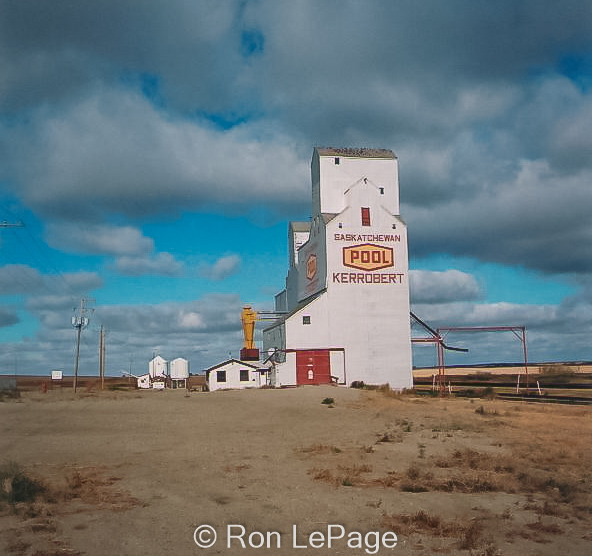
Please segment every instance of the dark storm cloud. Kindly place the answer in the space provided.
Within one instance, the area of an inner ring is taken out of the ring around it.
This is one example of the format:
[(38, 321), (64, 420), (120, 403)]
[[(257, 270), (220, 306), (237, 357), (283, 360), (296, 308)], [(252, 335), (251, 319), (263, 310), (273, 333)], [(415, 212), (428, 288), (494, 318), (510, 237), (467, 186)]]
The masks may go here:
[(410, 287), (410, 294), (411, 302), (415, 304), (430, 303), (448, 303), (458, 301), (474, 301), (479, 300), (483, 297), (483, 293), (475, 277), (471, 275), (457, 270), (437, 271), (413, 270), (409, 271)]
[[(589, 217), (589, 208), (592, 204), (592, 190), (586, 185), (592, 176), (591, 172), (569, 177), (562, 176), (550, 171), (546, 162), (525, 163), (521, 171), (512, 182), (496, 184), (480, 196), (468, 200), (454, 199), (432, 210), (410, 207), (407, 214), (414, 231), (410, 236), (411, 250), (418, 255), (434, 252), (444, 252), (512, 265), (520, 265), (552, 273), (587, 272), (592, 271), (592, 222)], [(434, 213), (438, 214), (437, 233), (434, 233)]]
[(70, 98), (98, 82), (113, 82), (131, 75), (155, 75), (160, 77), (173, 104), (182, 106), (191, 99), (191, 109), (196, 103), (210, 112), (225, 108), (229, 92), (237, 95), (237, 88), (223, 86), (228, 77), (238, 73), (226, 70), (237, 66), (242, 59), (236, 19), (239, 2), (190, 2), (178, 1), (165, 4), (152, 0), (106, 1), (98, 3), (82, 3), (70, 0), (15, 2), (1, 1), (0, 41), (7, 69), (3, 76), (3, 105), (13, 109), (33, 107), (42, 102), (55, 102)]
[[(114, 213), (136, 216), (201, 208), (212, 204), (232, 210), (257, 204), (284, 210), (293, 205), (304, 206), (306, 195), (306, 166), (285, 143), (266, 145), (250, 136), (247, 130), (236, 128), (224, 133), (186, 121), (169, 118), (136, 93), (110, 89), (100, 91), (52, 116), (33, 116), (28, 128), (13, 132), (13, 141), (4, 148), (10, 156), (6, 163), (15, 184), (19, 183), (19, 193), (28, 204), (44, 215), (75, 222)], [(291, 170), (278, 188), (277, 177), (286, 165)]]
[[(463, 2), (317, 1), (261, 2), (104, 2), (93, 4), (69, 2), (2, 2), (0, 42), (4, 68), (0, 89), (4, 188), (17, 190), (27, 204), (47, 217), (76, 222), (82, 218), (99, 221), (114, 213), (137, 216), (188, 209), (248, 212), (250, 205), (264, 205), (283, 214), (304, 210), (308, 201), (308, 158), (313, 144), (388, 146), (400, 154), (403, 210), (410, 225), (412, 246), (420, 254), (441, 251), (512, 264), (518, 263), (553, 272), (588, 269), (590, 231), (578, 214), (587, 198), (592, 149), (588, 123), (592, 121), (592, 100), (583, 86), (587, 65), (566, 62), (592, 53), (592, 6), (586, 1), (550, 2)], [(533, 186), (522, 174), (535, 164), (545, 169), (537, 177), (554, 193), (533, 198)], [(567, 239), (574, 247), (572, 256), (560, 247)]]
[(20, 322), (20, 319), (15, 309), (8, 307), (0, 307), (0, 328), (12, 326)]

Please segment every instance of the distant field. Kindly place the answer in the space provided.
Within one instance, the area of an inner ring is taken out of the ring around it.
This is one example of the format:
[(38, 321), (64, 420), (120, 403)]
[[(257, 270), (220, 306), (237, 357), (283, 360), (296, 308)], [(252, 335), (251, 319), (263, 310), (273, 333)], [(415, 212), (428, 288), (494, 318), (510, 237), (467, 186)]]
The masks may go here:
[[(447, 375), (457, 376), (461, 375), (482, 374), (486, 373), (493, 374), (511, 375), (524, 374), (525, 370), (524, 365), (498, 366), (482, 365), (477, 366), (454, 366), (446, 367), (445, 371)], [(585, 373), (592, 374), (592, 363), (587, 362), (585, 363), (543, 363), (545, 364), (533, 363), (528, 365), (528, 373), (533, 375), (549, 373), (549, 371), (556, 373)], [(430, 377), (434, 374), (438, 374), (438, 367), (413, 369), (413, 377)]]

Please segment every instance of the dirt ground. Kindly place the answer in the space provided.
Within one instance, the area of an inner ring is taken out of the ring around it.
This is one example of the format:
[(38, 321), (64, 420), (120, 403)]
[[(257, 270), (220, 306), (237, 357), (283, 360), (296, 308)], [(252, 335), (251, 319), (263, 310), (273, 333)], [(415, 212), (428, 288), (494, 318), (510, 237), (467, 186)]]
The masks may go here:
[[(367, 554), (592, 555), (592, 409), (485, 400), (423, 398), (326, 386), (279, 390), (225, 391), (189, 394), (184, 391), (81, 392), (75, 398), (69, 390), (30, 393), (0, 402), (0, 553), (12, 556), (105, 555), (322, 554), (359, 555)], [(208, 549), (196, 545), (214, 539), (202, 525), (213, 526), (218, 540)], [(328, 534), (335, 537), (328, 548)]]

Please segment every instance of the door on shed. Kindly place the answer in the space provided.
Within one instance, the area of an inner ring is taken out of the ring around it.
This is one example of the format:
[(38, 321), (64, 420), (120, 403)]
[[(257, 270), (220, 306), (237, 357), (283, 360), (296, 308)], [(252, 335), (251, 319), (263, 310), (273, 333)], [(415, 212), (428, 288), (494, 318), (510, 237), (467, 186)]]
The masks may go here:
[(316, 384), (331, 384), (330, 359), (330, 354), (329, 350), (299, 350), (296, 353), (297, 385)]

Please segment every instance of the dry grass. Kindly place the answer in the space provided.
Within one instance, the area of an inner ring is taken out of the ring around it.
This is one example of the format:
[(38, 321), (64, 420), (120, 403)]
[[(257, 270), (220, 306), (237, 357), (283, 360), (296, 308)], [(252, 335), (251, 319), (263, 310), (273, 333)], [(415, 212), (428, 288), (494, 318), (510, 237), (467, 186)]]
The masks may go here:
[[(373, 392), (368, 402), (390, 424), (375, 434), (377, 439), (371, 449), (363, 450), (361, 456), (346, 448), (335, 463), (325, 460), (326, 466), (310, 469), (313, 480), (328, 482), (336, 487), (349, 486), (368, 489), (392, 489), (405, 493), (450, 493), (456, 496), (500, 493), (516, 496), (522, 502), (497, 514), (485, 511), (480, 517), (484, 521), (447, 519), (422, 510), (413, 514), (383, 514), (383, 524), (403, 536), (426, 535), (432, 539), (434, 550), (468, 550), (472, 554), (494, 555), (498, 550), (492, 540), (492, 533), (503, 531), (502, 537), (508, 542), (534, 542), (538, 545), (552, 542), (554, 537), (564, 535), (570, 526), (589, 528), (592, 524), (592, 431), (590, 410), (578, 408), (526, 406), (491, 400), (476, 408), (474, 404), (455, 400), (434, 400), (423, 416), (405, 402), (412, 400), (410, 396), (391, 396), (382, 392)], [(385, 468), (384, 460), (396, 462), (407, 461), (407, 466), (399, 469)], [(459, 446), (455, 439), (464, 437), (469, 445)], [(475, 448), (469, 444), (472, 438), (476, 439)], [(400, 454), (407, 454), (402, 461)], [(452, 444), (446, 451), (447, 442)]]
[(355, 464), (351, 466), (338, 465), (336, 469), (323, 469), (313, 468), (308, 473), (313, 476), (314, 480), (327, 482), (336, 486), (363, 486), (368, 484), (367, 480), (363, 475), (372, 472), (372, 467), (365, 464)]
[(481, 524), (477, 520), (464, 523), (460, 520), (446, 520), (436, 515), (430, 514), (423, 509), (412, 515), (407, 514), (393, 515), (383, 514), (381, 525), (396, 532), (400, 536), (411, 538), (418, 534), (425, 534), (439, 539), (452, 541), (447, 548), (450, 550), (456, 548), (462, 550), (470, 550), (472, 554), (480, 554), (491, 556), (497, 554), (497, 549), (491, 537), (485, 533)]
[[(144, 504), (125, 490), (116, 488), (119, 477), (107, 476), (104, 468), (90, 467), (82, 467), (68, 470), (60, 477), (47, 478), (36, 477), (12, 461), (0, 467), (0, 475), (3, 479), (0, 499), (4, 502), (0, 507), (0, 515), (15, 515), (21, 522), (4, 532), (8, 541), (6, 548), (9, 554), (17, 556), (76, 556), (82, 554), (72, 549), (66, 542), (56, 540), (56, 535), (59, 531), (60, 516), (71, 513), (92, 512), (98, 509), (107, 509), (113, 511), (124, 511)], [(24, 532), (32, 532), (34, 541), (30, 542), (23, 540)]]
[(338, 454), (343, 451), (335, 445), (319, 444), (314, 444), (309, 446), (300, 448), (299, 447), (298, 452), (305, 454), (311, 455), (328, 454)]
[[(108, 551), (89, 539), (102, 538), (110, 553), (118, 553), (117, 542), (128, 538), (130, 530), (143, 531), (134, 540), (137, 554), (186, 553), (195, 521), (206, 513), (213, 523), (242, 522), (255, 528), (265, 526), (278, 530), (292, 523), (314, 526), (334, 519), (348, 527), (366, 530), (393, 529), (399, 538), (401, 554), (452, 554), (461, 556), (587, 554), (592, 538), (592, 412), (587, 408), (538, 406), (495, 400), (416, 398), (412, 394), (394, 395), (389, 392), (314, 388), (301, 390), (230, 392), (222, 396), (198, 395), (188, 401), (171, 393), (155, 396), (151, 393), (99, 392), (97, 397), (71, 399), (54, 392), (57, 403), (38, 403), (25, 395), (26, 410), (13, 402), (0, 405), (12, 422), (0, 444), (27, 464), (25, 475), (40, 481), (48, 489), (33, 502), (21, 503), (19, 514), (3, 516), (0, 552), (16, 556), (71, 554), (70, 546), (98, 556)], [(203, 421), (205, 416), (217, 423), (216, 430), (196, 427), (186, 441), (170, 436), (171, 426)], [(176, 417), (147, 432), (142, 426), (149, 410)], [(152, 502), (122, 516), (110, 512), (141, 503), (132, 494)], [(334, 397), (337, 408), (328, 412), (319, 402), (325, 395)], [(178, 527), (177, 516), (185, 516), (183, 535), (161, 535)], [(75, 429), (68, 423), (73, 411), (77, 416)], [(248, 430), (236, 424), (249, 422)]]

